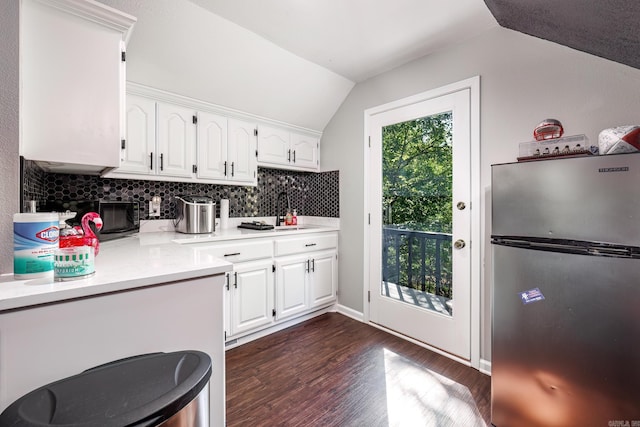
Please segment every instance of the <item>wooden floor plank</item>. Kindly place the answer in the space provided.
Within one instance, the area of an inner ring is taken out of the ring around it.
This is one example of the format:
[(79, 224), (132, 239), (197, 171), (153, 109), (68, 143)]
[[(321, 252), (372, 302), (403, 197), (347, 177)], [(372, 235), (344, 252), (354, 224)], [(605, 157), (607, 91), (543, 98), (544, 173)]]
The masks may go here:
[(328, 313), (292, 327), (227, 351), (226, 362), (227, 426), (406, 426), (462, 426), (466, 427), (490, 425), (490, 377), (454, 361), (371, 326), (336, 313)]

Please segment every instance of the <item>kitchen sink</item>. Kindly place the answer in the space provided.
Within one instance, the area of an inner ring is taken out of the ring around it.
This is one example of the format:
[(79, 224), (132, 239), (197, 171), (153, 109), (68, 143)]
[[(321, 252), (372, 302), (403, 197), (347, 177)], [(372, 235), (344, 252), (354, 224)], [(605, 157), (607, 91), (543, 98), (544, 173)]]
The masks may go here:
[(285, 226), (276, 226), (274, 227), (274, 231), (290, 231), (301, 230), (310, 228), (314, 228), (313, 227), (301, 225), (292, 226), (288, 226), (284, 225)]

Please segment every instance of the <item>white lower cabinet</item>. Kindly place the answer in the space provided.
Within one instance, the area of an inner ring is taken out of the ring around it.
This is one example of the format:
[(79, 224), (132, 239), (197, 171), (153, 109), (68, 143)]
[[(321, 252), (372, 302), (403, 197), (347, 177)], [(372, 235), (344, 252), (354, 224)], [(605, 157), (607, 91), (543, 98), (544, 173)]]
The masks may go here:
[(309, 260), (306, 255), (300, 255), (281, 258), (275, 261), (276, 268), (277, 284), (276, 291), (277, 295), (276, 300), (276, 319), (281, 320), (305, 312), (309, 307), (308, 276)]
[(335, 249), (321, 252), (315, 252), (279, 258), (275, 260), (276, 270), (276, 320), (288, 318), (305, 312), (311, 309), (334, 302), (336, 298), (336, 286), (337, 280), (336, 253)]
[(337, 251), (331, 250), (322, 252), (314, 253), (311, 258), (311, 263), (309, 276), (310, 286), (310, 307), (314, 308), (336, 301), (337, 283)]
[(270, 259), (236, 264), (233, 271), (228, 273), (226, 278), (228, 323), (226, 329), (228, 337), (234, 337), (258, 328), (266, 327), (273, 323), (273, 298), (274, 292), (273, 267), (272, 261)]
[(293, 236), (231, 240), (200, 246), (195, 249), (199, 256), (213, 256), (222, 258), (233, 263), (234, 269), (225, 276), (225, 334), (227, 342), (261, 331), (320, 309), (328, 307), (336, 301), (337, 281), (337, 233), (332, 231)]

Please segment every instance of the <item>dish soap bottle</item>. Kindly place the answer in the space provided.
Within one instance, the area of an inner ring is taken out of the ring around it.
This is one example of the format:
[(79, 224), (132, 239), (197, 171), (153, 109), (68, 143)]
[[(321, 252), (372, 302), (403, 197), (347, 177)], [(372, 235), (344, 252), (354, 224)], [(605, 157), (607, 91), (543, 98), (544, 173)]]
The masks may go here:
[(292, 215), (290, 211), (288, 210), (285, 217), (285, 225), (292, 225)]
[(293, 211), (291, 226), (292, 225), (297, 226), (297, 212), (295, 208)]

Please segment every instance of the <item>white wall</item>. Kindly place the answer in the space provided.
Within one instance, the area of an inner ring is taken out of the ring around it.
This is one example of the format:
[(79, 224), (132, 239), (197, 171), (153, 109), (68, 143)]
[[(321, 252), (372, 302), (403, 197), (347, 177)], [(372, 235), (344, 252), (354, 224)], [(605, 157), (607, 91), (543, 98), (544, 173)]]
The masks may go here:
[(490, 237), (490, 164), (515, 161), (518, 154), (518, 143), (531, 140), (534, 126), (544, 118), (557, 118), (564, 124), (565, 135), (586, 134), (590, 140), (596, 142), (599, 131), (607, 127), (640, 123), (640, 70), (635, 69), (542, 40), (497, 27), (472, 40), (418, 60), (356, 85), (326, 128), (322, 140), (323, 168), (340, 170), (340, 206), (341, 222), (340, 249), (340, 304), (360, 312), (364, 312), (363, 285), (363, 224), (365, 220), (363, 163), (364, 149), (363, 121), (365, 109), (477, 75), (481, 75), (481, 186), (483, 197), (481, 228), (483, 238), (478, 247), (482, 250), (483, 272), (481, 293), (482, 297), (481, 340), (481, 358), (490, 360), (490, 286), (491, 280)]
[(0, 6), (0, 59), (0, 206), (0, 273), (11, 273), (13, 269), (13, 235), (12, 214), (19, 211), (19, 162), (18, 147), (19, 137), (18, 114), (18, 89), (19, 85), (18, 62), (18, 17), (19, 1), (1, 1)]

